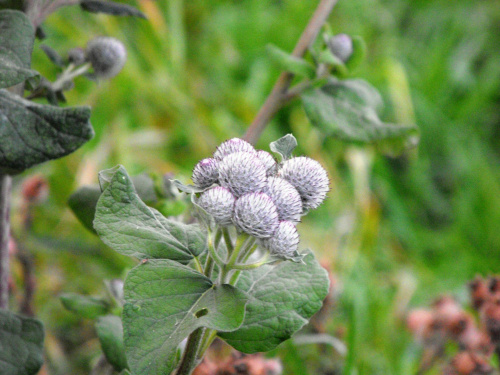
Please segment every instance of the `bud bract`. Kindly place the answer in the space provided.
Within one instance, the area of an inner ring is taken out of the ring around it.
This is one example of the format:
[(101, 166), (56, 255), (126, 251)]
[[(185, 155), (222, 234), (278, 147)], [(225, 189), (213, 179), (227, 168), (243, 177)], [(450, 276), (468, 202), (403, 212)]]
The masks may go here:
[(216, 160), (221, 161), (225, 157), (233, 153), (240, 152), (247, 152), (254, 153), (256, 152), (253, 146), (249, 143), (239, 138), (234, 138), (229, 140), (228, 140), (219, 145), (213, 155)]
[(301, 198), (298, 192), (293, 185), (292, 185), (287, 181), (279, 177), (269, 177), (266, 188), (263, 191), (270, 196), (276, 206), (280, 220), (288, 220), (294, 222), (298, 222), (303, 211)]
[(228, 155), (218, 164), (219, 174), (219, 181), (220, 185), (228, 188), (237, 198), (247, 193), (254, 192), (259, 192), (263, 190), (267, 184), (266, 169), (263, 163), (256, 157), (255, 153), (243, 152), (236, 152)]
[(242, 196), (236, 201), (233, 217), (233, 223), (241, 230), (257, 238), (269, 238), (274, 234), (279, 224), (278, 213), (276, 207), (270, 197), (264, 193), (250, 193)]
[(233, 210), (236, 199), (233, 195), (227, 188), (217, 186), (207, 190), (201, 194), (197, 202), (197, 204), (210, 214), (214, 219), (217, 224), (225, 226), (230, 225), (232, 222)]
[(121, 41), (111, 37), (96, 37), (87, 44), (86, 51), (86, 58), (91, 64), (94, 70), (94, 74), (97, 78), (104, 79), (108, 79), (113, 77), (119, 73), (125, 64), (127, 54), (125, 47)]
[(338, 57), (344, 63), (349, 60), (353, 52), (353, 45), (352, 40), (350, 36), (346, 34), (338, 34), (328, 39), (327, 44), (329, 49), (331, 53)]
[(262, 162), (266, 168), (266, 172), (267, 176), (271, 176), (274, 175), (277, 169), (277, 164), (275, 160), (270, 153), (267, 152), (262, 150), (258, 150), (257, 152), (257, 156)]
[(84, 63), (85, 61), (85, 52), (82, 48), (78, 47), (74, 48), (72, 48), (68, 53), (68, 58), (69, 62), (75, 65), (80, 65)]
[(282, 257), (290, 258), (296, 254), (298, 248), (299, 240), (299, 235), (295, 226), (292, 222), (288, 221), (281, 221), (275, 233), (271, 238), (267, 239), (262, 242), (264, 247), (270, 251), (271, 255)]
[(208, 188), (215, 183), (217, 183), (219, 175), (217, 165), (217, 161), (212, 158), (207, 158), (202, 160), (194, 167), (192, 177), (193, 183), (198, 187), (202, 189)]
[(295, 157), (283, 162), (282, 166), (277, 175), (291, 183), (297, 190), (302, 198), (303, 209), (315, 209), (323, 202), (329, 189), (329, 181), (327, 173), (320, 163), (307, 157)]

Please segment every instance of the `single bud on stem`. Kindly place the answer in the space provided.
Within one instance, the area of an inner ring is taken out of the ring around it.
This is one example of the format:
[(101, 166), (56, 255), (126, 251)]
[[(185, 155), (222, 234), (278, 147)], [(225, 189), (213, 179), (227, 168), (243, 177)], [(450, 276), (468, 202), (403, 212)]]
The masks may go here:
[(97, 37), (88, 42), (85, 53), (87, 62), (90, 62), (94, 70), (95, 77), (99, 79), (108, 79), (117, 75), (122, 69), (125, 63), (127, 55), (125, 47), (121, 41), (111, 37)]
[(250, 193), (242, 196), (236, 201), (234, 210), (233, 221), (236, 226), (244, 232), (261, 239), (271, 237), (276, 231), (279, 225), (278, 212), (272, 200), (267, 194), (261, 193)]
[(213, 155), (216, 160), (220, 161), (229, 155), (234, 153), (241, 152), (247, 152), (255, 154), (256, 152), (253, 146), (249, 143), (241, 139), (237, 138), (232, 139), (228, 140), (219, 145)]
[(266, 169), (263, 163), (256, 157), (255, 153), (243, 152), (238, 152), (227, 155), (219, 164), (219, 179), (220, 185), (228, 188), (237, 198), (247, 193), (255, 192), (259, 192), (263, 190), (267, 184)]
[(288, 258), (292, 257), (297, 251), (299, 242), (299, 235), (295, 226), (292, 222), (288, 221), (281, 221), (274, 235), (270, 238), (262, 241), (264, 247), (270, 251), (271, 255)]
[(219, 175), (217, 163), (215, 159), (211, 158), (207, 158), (202, 160), (194, 167), (193, 171), (192, 178), (194, 185), (202, 189), (205, 189), (218, 182)]
[(338, 34), (329, 38), (326, 42), (331, 53), (340, 59), (344, 63), (348, 61), (351, 56), (353, 52), (353, 45), (352, 40), (350, 36), (346, 34)]
[(268, 182), (264, 192), (270, 196), (277, 208), (280, 220), (288, 220), (294, 222), (299, 222), (303, 211), (301, 197), (297, 190), (287, 181), (278, 177), (268, 177)]
[(225, 187), (216, 186), (202, 193), (197, 202), (197, 204), (210, 214), (214, 219), (216, 223), (222, 226), (226, 226), (232, 223), (233, 208), (236, 200), (232, 193)]

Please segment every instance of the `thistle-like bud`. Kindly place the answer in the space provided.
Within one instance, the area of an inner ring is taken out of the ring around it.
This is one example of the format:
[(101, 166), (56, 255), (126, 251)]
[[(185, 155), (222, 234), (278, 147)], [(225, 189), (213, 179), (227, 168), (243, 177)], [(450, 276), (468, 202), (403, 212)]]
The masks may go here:
[(266, 188), (265, 188), (264, 192), (269, 195), (277, 207), (279, 218), (281, 220), (288, 220), (294, 222), (298, 222), (303, 211), (302, 207), (302, 203), (300, 195), (293, 185), (292, 185), (287, 181), (278, 177), (269, 177)]
[(258, 150), (257, 152), (257, 156), (262, 162), (266, 168), (266, 170), (267, 176), (271, 176), (275, 174), (277, 168), (277, 164), (275, 160), (270, 153), (267, 152), (262, 150)]
[(207, 158), (202, 160), (194, 167), (192, 177), (193, 182), (198, 188), (204, 189), (209, 187), (218, 181), (219, 174), (217, 166), (217, 161), (212, 158)]
[(218, 164), (219, 174), (219, 181), (220, 185), (228, 188), (237, 198), (247, 193), (254, 192), (259, 192), (263, 190), (267, 184), (266, 169), (263, 163), (256, 157), (255, 153), (243, 152), (236, 152), (228, 155)]
[(257, 238), (269, 238), (274, 234), (279, 225), (278, 212), (271, 198), (266, 193), (251, 193), (241, 196), (236, 202), (233, 217), (233, 223), (243, 231)]
[(346, 34), (337, 34), (327, 40), (327, 44), (329, 49), (331, 53), (338, 57), (344, 63), (349, 60), (353, 52), (353, 45), (352, 40), (350, 36)]
[(233, 138), (224, 142), (218, 146), (213, 156), (216, 160), (221, 161), (225, 157), (233, 153), (240, 152), (247, 152), (255, 154), (256, 152), (253, 146), (249, 143), (241, 139), (237, 138)]
[(296, 157), (285, 161), (282, 166), (277, 175), (291, 183), (297, 190), (302, 198), (303, 209), (315, 209), (323, 202), (329, 189), (329, 181), (327, 173), (320, 163), (307, 157)]
[(233, 210), (236, 199), (228, 189), (224, 187), (217, 186), (203, 192), (198, 199), (197, 204), (210, 214), (214, 219), (217, 224), (225, 226), (230, 225), (232, 222)]
[(267, 239), (262, 242), (264, 247), (270, 251), (271, 255), (288, 258), (293, 256), (296, 252), (298, 248), (299, 240), (299, 235), (295, 226), (292, 222), (288, 221), (281, 221), (275, 233), (271, 238)]
[(86, 58), (91, 64), (94, 70), (94, 75), (100, 79), (108, 79), (117, 75), (123, 67), (125, 63), (127, 54), (125, 47), (121, 41), (111, 37), (96, 37), (87, 44), (86, 51)]

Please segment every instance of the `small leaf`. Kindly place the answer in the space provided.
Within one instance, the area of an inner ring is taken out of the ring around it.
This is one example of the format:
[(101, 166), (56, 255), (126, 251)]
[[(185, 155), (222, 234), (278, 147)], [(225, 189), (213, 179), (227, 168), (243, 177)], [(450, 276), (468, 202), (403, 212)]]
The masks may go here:
[(416, 125), (402, 125), (385, 123), (380, 120), (377, 114), (377, 110), (383, 102), (378, 91), (366, 82), (358, 79), (338, 80), (332, 78), (322, 87), (308, 90), (302, 94), (302, 98), (306, 114), (313, 125), (319, 128), (328, 135), (345, 141), (359, 143), (379, 143), (386, 140), (402, 140), (409, 146), (413, 145), (418, 132)]
[(347, 75), (348, 71), (346, 67), (342, 61), (336, 56), (331, 52), (329, 48), (325, 48), (320, 54), (319, 57), (319, 61), (328, 65), (334, 68), (337, 74), (343, 77)]
[(80, 316), (90, 319), (94, 319), (99, 316), (109, 313), (110, 307), (109, 303), (105, 300), (93, 297), (85, 296), (73, 293), (65, 293), (60, 296), (60, 299), (64, 307), (68, 310)]
[(175, 221), (167, 219), (155, 209), (149, 207), (141, 201), (136, 192), (129, 176), (122, 165), (99, 173), (101, 186), (105, 188), (97, 204), (94, 226), (102, 241), (119, 253), (141, 259), (155, 258), (160, 259), (171, 259), (179, 262), (186, 263), (194, 257), (199, 255), (207, 249), (207, 242), (206, 233), (202, 231), (199, 225), (193, 224), (188, 225)]
[(329, 281), (327, 273), (319, 264), (310, 250), (304, 258), (304, 264), (289, 262), (283, 262), (275, 266), (265, 265), (254, 270), (243, 272), (235, 287), (247, 292), (249, 300), (247, 304), (244, 322), (238, 330), (227, 333), (219, 333), (219, 336), (236, 349), (246, 353), (251, 353), (272, 350), (282, 342), (288, 339), (297, 331), (320, 309), (329, 289)]
[(0, 309), (0, 373), (3, 375), (34, 375), (38, 372), (43, 363), (43, 350), (44, 332), (42, 323), (36, 319), (25, 317)]
[(40, 47), (52, 63), (59, 67), (63, 67), (64, 65), (64, 61), (62, 57), (52, 48), (46, 45), (41, 44)]
[(93, 185), (91, 186), (82, 186), (71, 195), (68, 200), (68, 204), (71, 209), (80, 222), (89, 230), (97, 234), (93, 226), (93, 222), (95, 215), (96, 206), (101, 193), (100, 187)]
[(284, 70), (292, 73), (302, 77), (310, 78), (314, 78), (316, 73), (315, 68), (312, 64), (301, 58), (293, 56), (273, 45), (268, 45), (267, 48), (270, 58)]
[(106, 358), (116, 371), (121, 371), (128, 368), (123, 337), (123, 329), (121, 320), (118, 316), (112, 315), (100, 316), (96, 323), (96, 331), (103, 351)]
[(284, 160), (289, 159), (292, 155), (293, 151), (297, 146), (297, 141), (295, 137), (291, 134), (287, 134), (276, 141), (270, 143), (270, 149), (274, 152), (280, 154)]
[(0, 11), (0, 88), (10, 87), (22, 82), (31, 77), (37, 76), (38, 73), (30, 69), (31, 61), (31, 54), (33, 49), (34, 37), (34, 30), (28, 18), (23, 12), (15, 10), (6, 9)]
[(145, 19), (147, 18), (142, 12), (135, 8), (129, 5), (125, 4), (118, 3), (111, 1), (89, 0), (81, 0), (80, 5), (83, 10), (94, 13), (102, 13), (119, 16), (134, 16)]
[(365, 58), (366, 54), (366, 44), (363, 39), (359, 36), (351, 36), (353, 47), (353, 51), (350, 57), (346, 62), (346, 66), (349, 71), (353, 71), (354, 69), (358, 67)]
[(94, 133), (89, 121), (90, 115), (90, 107), (74, 107), (62, 108), (34, 103), (15, 95), (4, 89), (0, 89), (0, 173), (20, 173), (26, 169), (49, 160), (62, 157), (74, 151), (93, 137)]
[(186, 185), (184, 184), (180, 181), (176, 179), (175, 180), (171, 180), (171, 181), (178, 190), (185, 193), (190, 194), (203, 192), (205, 189), (200, 188), (193, 185)]
[(195, 329), (202, 327), (228, 332), (237, 329), (244, 319), (246, 298), (244, 293), (230, 285), (214, 285), (210, 279), (190, 268), (168, 260), (150, 260), (131, 270), (125, 281), (125, 304), (123, 312), (123, 321), (126, 352), (130, 368), (134, 374), (162, 375), (171, 373), (175, 364), (175, 355), (178, 345)]

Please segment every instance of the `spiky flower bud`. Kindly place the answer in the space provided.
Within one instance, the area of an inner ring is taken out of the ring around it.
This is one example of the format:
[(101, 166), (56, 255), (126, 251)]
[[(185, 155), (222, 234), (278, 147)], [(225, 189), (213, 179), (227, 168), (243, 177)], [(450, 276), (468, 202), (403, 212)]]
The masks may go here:
[(217, 183), (219, 175), (217, 165), (218, 164), (216, 160), (212, 158), (207, 158), (202, 160), (194, 167), (192, 177), (193, 183), (198, 187), (202, 189), (208, 188), (215, 183)]
[(279, 218), (281, 220), (287, 220), (295, 222), (300, 221), (300, 217), (303, 211), (302, 207), (302, 203), (300, 195), (293, 185), (292, 185), (287, 181), (278, 177), (269, 177), (266, 188), (265, 188), (264, 192), (269, 195), (277, 207)]
[(127, 54), (125, 47), (121, 41), (111, 37), (96, 37), (87, 44), (86, 51), (86, 58), (91, 64), (94, 70), (94, 74), (96, 78), (107, 79), (114, 77), (121, 71), (125, 63)]
[(219, 181), (220, 185), (228, 188), (237, 198), (247, 193), (254, 192), (259, 192), (263, 190), (267, 183), (266, 170), (264, 164), (256, 157), (254, 153), (244, 152), (238, 152), (227, 155), (218, 165), (219, 171)]
[(233, 217), (234, 224), (243, 231), (257, 238), (269, 238), (274, 234), (279, 225), (278, 212), (271, 198), (266, 193), (251, 193), (241, 196), (236, 202)]
[(256, 152), (253, 146), (249, 143), (241, 139), (237, 138), (233, 138), (224, 142), (218, 146), (213, 156), (216, 160), (221, 161), (225, 157), (233, 153), (240, 152), (245, 152), (254, 153)]
[(277, 168), (277, 164), (275, 160), (270, 153), (267, 152), (262, 150), (258, 150), (257, 152), (257, 156), (262, 162), (266, 168), (267, 177), (275, 174)]
[(336, 56), (343, 62), (348, 61), (351, 56), (353, 52), (353, 45), (352, 40), (350, 36), (346, 34), (337, 34), (327, 40), (327, 44), (330, 51), (332, 53)]
[(285, 161), (278, 173), (278, 176), (290, 182), (297, 190), (302, 198), (303, 209), (315, 209), (323, 202), (329, 189), (329, 181), (327, 173), (320, 163), (307, 157), (296, 157)]
[(232, 222), (233, 210), (236, 199), (228, 189), (224, 187), (217, 186), (203, 192), (198, 199), (197, 204), (210, 214), (214, 219), (217, 224), (225, 226), (230, 225)]
[(299, 240), (299, 235), (295, 226), (292, 222), (288, 221), (281, 221), (275, 233), (271, 238), (267, 239), (262, 242), (264, 247), (270, 251), (271, 255), (282, 257), (292, 257), (296, 252), (298, 248)]

